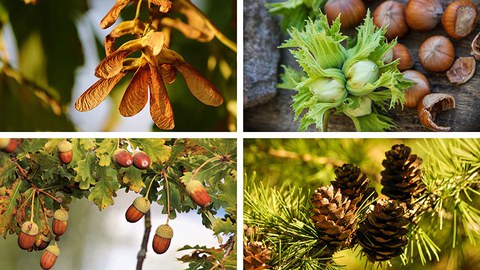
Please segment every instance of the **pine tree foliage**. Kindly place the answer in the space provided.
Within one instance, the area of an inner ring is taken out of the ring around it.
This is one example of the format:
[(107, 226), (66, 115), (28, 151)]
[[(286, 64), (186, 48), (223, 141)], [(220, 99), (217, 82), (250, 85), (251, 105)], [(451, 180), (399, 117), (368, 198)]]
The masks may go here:
[[(350, 139), (326, 140), (259, 140), (247, 142), (245, 156), (245, 173), (253, 173), (249, 166), (259, 168), (261, 174), (246, 179), (245, 186), (245, 222), (258, 228), (265, 236), (263, 242), (268, 244), (272, 252), (269, 264), (275, 269), (356, 269), (348, 266), (342, 267), (337, 263), (345, 261), (338, 257), (345, 248), (360, 251), (360, 257), (367, 257), (376, 263), (371, 266), (381, 268), (390, 265), (397, 266), (402, 264), (409, 269), (427, 268), (432, 265), (449, 265), (450, 269), (466, 269), (474, 264), (474, 269), (480, 266), (474, 255), (477, 249), (473, 247), (480, 238), (480, 185), (480, 139), (374, 140), (354, 140)], [(329, 182), (337, 186), (339, 190), (355, 183), (363, 183), (362, 178), (352, 172), (353, 178), (343, 177), (341, 172), (354, 171), (338, 164), (336, 169), (316, 162), (320, 160), (330, 160), (349, 156), (347, 152), (356, 149), (357, 159), (363, 158), (361, 167), (371, 168), (368, 174), (373, 181), (368, 184), (380, 190), (387, 181), (381, 182), (382, 160), (388, 160), (389, 154), (403, 144), (398, 165), (395, 170), (389, 170), (389, 176), (395, 171), (410, 183), (415, 182), (415, 188), (405, 193), (411, 192), (409, 196), (385, 198), (385, 194), (376, 199), (372, 193), (369, 200), (363, 201), (355, 212), (357, 225), (354, 229), (352, 245), (340, 248), (335, 244), (325, 244), (326, 232), (315, 228), (315, 217), (308, 213), (318, 207), (330, 208), (332, 216), (338, 210), (340, 203), (334, 203), (335, 207), (322, 198), (324, 192), (310, 192), (307, 188), (317, 181), (317, 188), (324, 186), (326, 191)], [(290, 170), (295, 180), (289, 179), (269, 181), (268, 163), (270, 157), (272, 169), (282, 168), (286, 173)], [(318, 166), (318, 175), (328, 175), (330, 178), (312, 181), (313, 176), (308, 170), (305, 175), (302, 165), (296, 163), (300, 159), (306, 168)], [(308, 201), (312, 193), (318, 197), (317, 203), (323, 200), (320, 206)], [(368, 145), (369, 149), (362, 148), (361, 144)], [(255, 161), (262, 165), (257, 167)], [(351, 146), (345, 149), (342, 145)], [(371, 171), (376, 169), (376, 175)]]

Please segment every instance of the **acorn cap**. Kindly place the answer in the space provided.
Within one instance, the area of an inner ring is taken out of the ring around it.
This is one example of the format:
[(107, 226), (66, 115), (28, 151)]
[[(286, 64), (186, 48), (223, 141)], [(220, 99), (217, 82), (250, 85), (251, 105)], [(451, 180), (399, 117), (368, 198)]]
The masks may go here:
[(49, 245), (46, 249), (46, 251), (48, 251), (57, 256), (58, 257), (60, 253), (60, 250), (57, 245), (53, 244)]
[(157, 235), (163, 238), (170, 239), (173, 237), (173, 230), (170, 226), (166, 224), (163, 224), (159, 226), (158, 227), (156, 230), (156, 235)]
[(134, 205), (136, 209), (145, 214), (145, 213), (149, 211), (150, 207), (150, 203), (148, 199), (144, 197), (139, 197), (134, 200), (133, 205)]
[(67, 152), (72, 150), (72, 144), (69, 142), (65, 140), (60, 142), (59, 142), (57, 146), (58, 151), (61, 152)]
[(200, 182), (196, 180), (195, 180), (188, 182), (186, 185), (186, 189), (188, 193), (190, 193), (195, 189), (199, 187), (204, 188), (203, 184)]
[(0, 149), (2, 149), (8, 146), (10, 142), (10, 138), (0, 138)]
[(54, 213), (54, 219), (62, 221), (68, 221), (69, 217), (69, 213), (65, 210), (63, 208), (56, 210)]
[(27, 221), (22, 224), (21, 229), (22, 232), (28, 235), (37, 235), (39, 231), (37, 224), (33, 222)]

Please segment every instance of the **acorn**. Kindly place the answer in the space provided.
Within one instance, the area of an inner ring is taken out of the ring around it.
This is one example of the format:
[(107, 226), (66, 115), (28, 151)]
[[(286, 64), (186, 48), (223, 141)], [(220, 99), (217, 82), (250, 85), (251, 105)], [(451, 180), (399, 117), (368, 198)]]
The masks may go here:
[(55, 235), (60, 236), (64, 234), (66, 230), (68, 222), (69, 215), (67, 211), (65, 209), (61, 208), (61, 209), (56, 210), (53, 217), (52, 228)]
[(129, 152), (125, 149), (120, 148), (116, 150), (115, 150), (113, 154), (113, 159), (116, 164), (122, 167), (130, 167), (133, 163), (133, 158)]
[(133, 156), (133, 165), (137, 168), (143, 170), (147, 169), (150, 165), (151, 163), (150, 159), (146, 153), (142, 151), (136, 151)]
[(204, 207), (211, 203), (211, 199), (208, 193), (202, 183), (196, 180), (191, 181), (186, 184), (186, 189), (190, 197), (195, 203), (201, 207)]
[(1, 140), (0, 138), (0, 148), (3, 152), (8, 153), (12, 153), (16, 150), (18, 141), (15, 139), (2, 138)]
[(60, 250), (57, 245), (49, 245), (44, 252), (40, 260), (40, 264), (42, 268), (42, 269), (47, 270), (52, 268), (56, 262), (57, 259), (60, 253)]
[(27, 250), (33, 247), (35, 243), (36, 237), (39, 231), (37, 224), (33, 222), (27, 221), (22, 224), (20, 233), (19, 234), (18, 239), (18, 243), (19, 247), (25, 250)]
[(156, 232), (152, 243), (152, 247), (154, 251), (158, 254), (162, 254), (166, 252), (167, 251), (169, 247), (171, 242), (171, 238), (173, 237), (173, 230), (169, 225), (165, 224), (159, 226), (156, 230)]
[(65, 140), (63, 141), (61, 141), (57, 146), (58, 151), (59, 153), (59, 157), (62, 163), (67, 164), (69, 164), (72, 160), (73, 157), (72, 152), (72, 144), (69, 142)]
[(46, 235), (42, 234), (35, 245), (36, 250), (44, 250), (50, 243), (52, 239), (51, 235)]
[(125, 216), (127, 221), (131, 223), (134, 223), (141, 219), (149, 210), (150, 208), (150, 202), (147, 198), (143, 197), (137, 197), (133, 202), (127, 210)]

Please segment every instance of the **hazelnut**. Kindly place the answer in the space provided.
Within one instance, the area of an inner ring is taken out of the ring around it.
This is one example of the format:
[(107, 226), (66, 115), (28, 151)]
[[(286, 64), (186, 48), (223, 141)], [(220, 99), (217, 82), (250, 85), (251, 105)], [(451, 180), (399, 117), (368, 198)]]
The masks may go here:
[(437, 35), (438, 36), (433, 36), (425, 40), (422, 44), (419, 49), (418, 55), (420, 63), (427, 71), (438, 72), (442, 72), (448, 70), (452, 65), (454, 61), (455, 55), (455, 50), (453, 45), (451, 41), (446, 37)]
[(325, 13), (329, 22), (333, 21), (340, 15), (341, 28), (344, 29), (352, 28), (360, 24), (364, 18), (366, 14), (366, 8), (362, 0), (328, 0), (324, 8)]
[(472, 78), (475, 72), (476, 62), (474, 57), (460, 57), (455, 61), (453, 65), (446, 73), (447, 77), (451, 83), (458, 84), (462, 84), (466, 82)]
[(417, 107), (420, 102), (424, 97), (430, 93), (430, 86), (428, 81), (426, 77), (421, 73), (417, 71), (413, 70), (407, 70), (403, 72), (404, 79), (409, 80), (414, 82), (414, 85), (405, 91), (405, 96), (406, 100), (405, 105), (406, 107), (413, 108)]
[(393, 52), (392, 60), (400, 59), (398, 64), (397, 67), (400, 71), (403, 71), (409, 69), (413, 67), (414, 63), (413, 57), (410, 50), (404, 45), (400, 43), (397, 43), (393, 48), (392, 52)]
[(392, 40), (396, 37), (400, 38), (404, 36), (409, 30), (405, 20), (404, 12), (405, 8), (405, 4), (394, 1), (388, 0), (379, 5), (375, 10), (373, 14), (373, 20), (375, 25), (379, 27), (387, 26), (387, 30), (385, 36), (388, 40)]
[(407, 4), (405, 10), (405, 17), (407, 25), (412, 29), (418, 31), (424, 32), (429, 31), (435, 28), (440, 21), (443, 13), (443, 9), (440, 0), (410, 0)]
[(474, 30), (478, 20), (478, 9), (475, 4), (468, 0), (461, 0), (450, 3), (447, 7), (442, 17), (442, 24), (444, 28), (448, 35), (455, 39), (461, 39), (467, 36)]

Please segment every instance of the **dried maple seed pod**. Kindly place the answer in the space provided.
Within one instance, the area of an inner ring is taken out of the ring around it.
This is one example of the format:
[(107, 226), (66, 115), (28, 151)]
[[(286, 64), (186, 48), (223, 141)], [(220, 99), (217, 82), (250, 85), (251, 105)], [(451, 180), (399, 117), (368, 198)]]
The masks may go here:
[(152, 243), (152, 247), (154, 251), (158, 254), (162, 254), (166, 252), (167, 251), (169, 247), (171, 242), (171, 238), (173, 237), (173, 230), (169, 225), (165, 224), (159, 226), (156, 230), (156, 232)]
[(208, 193), (202, 183), (196, 180), (191, 181), (186, 184), (186, 189), (190, 197), (195, 203), (201, 207), (204, 207), (211, 203), (211, 199)]
[(413, 70), (407, 70), (403, 72), (404, 79), (409, 80), (414, 82), (414, 85), (409, 88), (405, 91), (405, 106), (409, 108), (416, 108), (423, 98), (425, 96), (430, 93), (430, 87), (428, 79), (421, 73), (417, 71)]
[(475, 72), (476, 62), (474, 57), (460, 57), (455, 61), (453, 65), (446, 73), (447, 77), (451, 83), (457, 84), (461, 84), (465, 83), (472, 78)]
[(354, 27), (361, 23), (366, 14), (366, 8), (362, 0), (330, 0), (325, 4), (324, 10), (330, 24), (333, 21), (340, 15), (340, 21), (342, 29), (346, 29)]
[(436, 35), (438, 36), (433, 36), (425, 40), (420, 47), (418, 53), (419, 60), (421, 64), (427, 71), (438, 72), (442, 72), (448, 70), (453, 64), (455, 56), (455, 49), (451, 41), (447, 37)]
[(40, 260), (40, 266), (45, 270), (51, 269), (55, 264), (57, 259), (60, 254), (60, 250), (57, 245), (49, 245), (44, 252)]
[(392, 40), (396, 37), (400, 38), (404, 36), (409, 30), (405, 20), (404, 12), (405, 8), (405, 4), (394, 1), (388, 1), (384, 2), (378, 6), (375, 10), (373, 14), (373, 20), (375, 25), (379, 27), (387, 26), (387, 30), (385, 36), (388, 40)]
[(476, 5), (469, 0), (459, 0), (461, 1), (456, 1), (449, 4), (444, 13), (442, 17), (442, 24), (444, 28), (448, 35), (455, 39), (459, 39), (463, 38), (467, 36), (474, 30), (478, 20), (478, 9)]
[(133, 165), (137, 168), (143, 170), (147, 169), (150, 165), (151, 163), (150, 159), (146, 153), (142, 151), (136, 151), (133, 156)]
[(405, 11), (405, 18), (408, 25), (411, 29), (424, 32), (429, 31), (435, 28), (440, 21), (443, 13), (443, 9), (442, 4), (440, 0), (410, 0), (407, 4)]
[(59, 157), (62, 163), (67, 164), (69, 164), (72, 160), (73, 155), (72, 150), (72, 144), (69, 142), (65, 140), (63, 141), (61, 141), (57, 146), (58, 151), (59, 153)]
[(115, 150), (113, 154), (113, 159), (116, 164), (122, 167), (130, 167), (133, 163), (133, 158), (130, 153), (125, 149), (120, 148), (116, 150)]
[(45, 235), (43, 233), (37, 241), (36, 246), (36, 250), (44, 250), (50, 243), (52, 239), (51, 235)]
[(20, 233), (19, 234), (18, 239), (18, 243), (19, 247), (25, 250), (29, 249), (33, 247), (35, 243), (36, 237), (39, 231), (37, 224), (33, 222), (27, 221), (22, 224)]
[(410, 50), (405, 45), (398, 43), (394, 46), (394, 47), (392, 51), (393, 52), (392, 59), (393, 60), (399, 59), (399, 63), (396, 67), (401, 71), (403, 71), (412, 68), (414, 64), (413, 57)]
[(147, 198), (143, 197), (139, 197), (134, 200), (134, 201), (129, 207), (126, 212), (125, 216), (127, 221), (131, 223), (134, 223), (141, 219), (149, 210), (150, 208), (150, 202)]
[(65, 209), (62, 208), (57, 210), (54, 213), (52, 224), (52, 229), (55, 235), (60, 236), (64, 234), (66, 230), (68, 223), (69, 214), (68, 213)]
[[(5, 139), (9, 141), (8, 142), (7, 145), (0, 149), (4, 152), (7, 153), (12, 153), (16, 150), (18, 142), (16, 139)], [(5, 145), (5, 142), (4, 143)]]
[(418, 106), (418, 117), (421, 123), (427, 128), (434, 131), (448, 131), (452, 128), (449, 127), (439, 126), (434, 122), (437, 113), (455, 108), (455, 100), (453, 96), (446, 94), (437, 93), (433, 93), (428, 95), (424, 97), (422, 101)]

